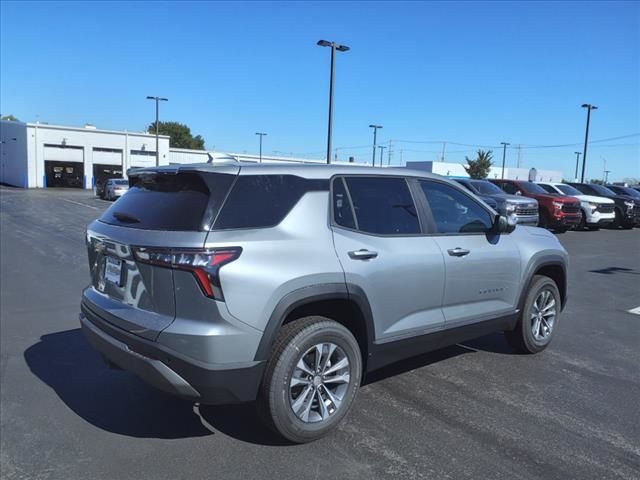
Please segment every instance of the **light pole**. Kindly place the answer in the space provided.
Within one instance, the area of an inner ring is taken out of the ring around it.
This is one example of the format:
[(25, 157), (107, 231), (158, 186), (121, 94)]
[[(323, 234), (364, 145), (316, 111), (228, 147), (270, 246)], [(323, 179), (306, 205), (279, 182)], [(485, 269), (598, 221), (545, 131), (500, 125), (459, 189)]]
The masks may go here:
[(259, 163), (262, 163), (262, 150), (263, 136), (265, 136), (268, 134), (261, 132), (256, 132), (255, 135), (259, 136)]
[(604, 173), (605, 174), (604, 177), (604, 182), (602, 182), (606, 185), (608, 182), (608, 174), (612, 171), (608, 170), (605, 170)]
[(147, 96), (146, 98), (150, 100), (155, 100), (156, 112), (155, 128), (156, 140), (156, 166), (159, 166), (159, 101), (168, 101), (168, 98), (165, 98), (157, 96)]
[(578, 176), (579, 158), (582, 152), (574, 152), (575, 155), (576, 153), (576, 161), (575, 174), (574, 178), (577, 182), (578, 179), (577, 174)]
[(591, 110), (599, 109), (598, 107), (590, 104), (583, 104), (581, 108), (587, 108), (587, 118), (585, 134), (585, 139), (583, 151), (582, 169), (581, 176), (581, 183), (584, 183), (584, 179), (586, 163), (587, 153), (588, 137), (589, 133), (590, 119)]
[(506, 155), (506, 147), (511, 144), (506, 142), (501, 142), (501, 145), (503, 145), (503, 153), (502, 166), (502, 170), (501, 179), (504, 179), (504, 174)]
[(316, 44), (323, 47), (331, 47), (331, 64), (330, 79), (329, 102), (328, 127), (327, 142), (327, 151), (326, 160), (328, 165), (331, 161), (331, 157), (332, 126), (333, 104), (334, 72), (334, 63), (335, 51), (345, 52), (351, 49), (347, 46), (324, 40), (320, 40)]
[(384, 149), (388, 147), (381, 145), (377, 147), (380, 149), (380, 167), (384, 166), (383, 165), (383, 161)]
[(373, 124), (368, 126), (373, 129), (373, 151), (372, 162), (372, 166), (375, 166), (376, 146), (377, 140), (377, 129), (379, 129), (384, 128), (380, 125), (377, 125)]

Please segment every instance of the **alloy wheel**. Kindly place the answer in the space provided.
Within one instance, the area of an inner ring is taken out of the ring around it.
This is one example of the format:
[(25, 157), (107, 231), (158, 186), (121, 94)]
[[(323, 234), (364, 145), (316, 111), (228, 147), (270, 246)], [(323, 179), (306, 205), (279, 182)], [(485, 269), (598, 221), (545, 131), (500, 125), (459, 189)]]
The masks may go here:
[(536, 341), (547, 341), (552, 333), (556, 317), (556, 299), (550, 290), (544, 288), (537, 296), (532, 306), (530, 320), (531, 318), (531, 331)]
[(294, 368), (293, 374), (289, 383), (289, 399), (291, 408), (297, 417), (305, 423), (313, 423), (325, 421), (338, 411), (347, 392), (351, 378), (350, 364), (347, 356), (342, 348), (333, 343), (324, 342), (315, 345), (308, 349), (300, 358)]

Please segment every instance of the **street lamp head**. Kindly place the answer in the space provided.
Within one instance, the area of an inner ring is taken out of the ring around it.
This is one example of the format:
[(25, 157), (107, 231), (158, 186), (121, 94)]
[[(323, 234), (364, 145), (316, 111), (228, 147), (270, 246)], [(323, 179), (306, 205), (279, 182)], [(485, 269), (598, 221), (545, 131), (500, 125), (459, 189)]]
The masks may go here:
[(147, 96), (146, 99), (155, 100), (156, 97), (152, 96)]
[(374, 124), (368, 126), (371, 128), (374, 128), (379, 129), (384, 128), (380, 125), (372, 125)]
[(324, 40), (319, 40), (317, 43), (318, 47), (319, 46), (327, 47), (332, 46), (332, 42), (331, 42)]
[(508, 146), (511, 144), (506, 142), (501, 142), (501, 145)]
[(593, 110), (598, 109), (598, 107), (594, 105), (588, 104), (584, 104), (583, 103), (582, 108), (587, 108)]
[(267, 134), (262, 132), (256, 132), (255, 135), (264, 136), (268, 135)]
[(157, 99), (160, 101), (168, 101), (168, 98), (160, 97)]
[(337, 44), (336, 47), (337, 50), (341, 52), (345, 52), (350, 50), (350, 47), (349, 47), (345, 45), (341, 45)]

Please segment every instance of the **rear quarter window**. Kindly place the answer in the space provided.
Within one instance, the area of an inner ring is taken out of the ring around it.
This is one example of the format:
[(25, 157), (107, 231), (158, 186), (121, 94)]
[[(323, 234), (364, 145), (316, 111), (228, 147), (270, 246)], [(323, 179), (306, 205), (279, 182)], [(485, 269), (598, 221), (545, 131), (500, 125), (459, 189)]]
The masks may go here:
[(312, 191), (328, 191), (328, 180), (320, 180), (306, 179), (292, 175), (239, 175), (214, 225), (214, 230), (267, 228), (278, 225), (287, 215), (305, 193)]

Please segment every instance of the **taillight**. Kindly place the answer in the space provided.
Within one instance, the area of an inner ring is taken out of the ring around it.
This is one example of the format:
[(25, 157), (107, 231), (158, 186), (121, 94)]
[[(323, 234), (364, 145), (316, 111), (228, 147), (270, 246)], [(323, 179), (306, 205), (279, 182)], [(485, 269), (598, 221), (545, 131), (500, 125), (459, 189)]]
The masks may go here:
[(232, 247), (220, 249), (206, 249), (202, 250), (196, 249), (160, 249), (140, 247), (134, 247), (132, 250), (137, 261), (163, 267), (191, 271), (205, 296), (219, 300), (224, 300), (219, 275), (219, 271), (221, 267), (237, 259), (243, 250), (239, 247)]

